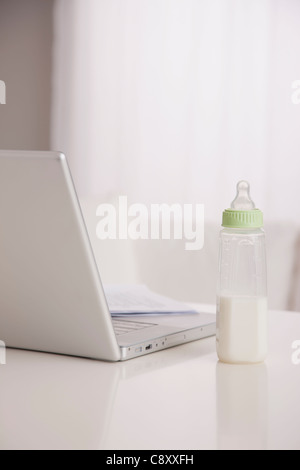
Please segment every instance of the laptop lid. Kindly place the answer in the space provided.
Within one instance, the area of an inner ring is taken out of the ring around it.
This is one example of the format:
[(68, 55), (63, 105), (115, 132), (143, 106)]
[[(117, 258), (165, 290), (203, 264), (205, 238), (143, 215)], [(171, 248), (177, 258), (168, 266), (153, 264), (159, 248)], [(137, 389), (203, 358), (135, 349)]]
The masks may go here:
[(120, 360), (120, 353), (98, 271), (65, 156), (56, 152), (0, 151), (0, 340), (4, 341), (7, 347), (27, 349), (114, 361)]

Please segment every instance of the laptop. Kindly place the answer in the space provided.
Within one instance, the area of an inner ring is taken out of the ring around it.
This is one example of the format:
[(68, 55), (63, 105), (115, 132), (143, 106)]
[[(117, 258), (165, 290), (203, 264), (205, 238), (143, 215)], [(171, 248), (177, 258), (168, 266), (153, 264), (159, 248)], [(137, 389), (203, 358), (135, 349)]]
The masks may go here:
[[(107, 361), (122, 361), (213, 335), (216, 331), (215, 315), (202, 313), (178, 315), (137, 316), (133, 318), (112, 319), (98, 269), (66, 158), (61, 152), (17, 151), (0, 151), (0, 339), (7, 347), (61, 354)], [(128, 331), (124, 326), (124, 322), (128, 322)], [(120, 320), (123, 324), (118, 328)]]

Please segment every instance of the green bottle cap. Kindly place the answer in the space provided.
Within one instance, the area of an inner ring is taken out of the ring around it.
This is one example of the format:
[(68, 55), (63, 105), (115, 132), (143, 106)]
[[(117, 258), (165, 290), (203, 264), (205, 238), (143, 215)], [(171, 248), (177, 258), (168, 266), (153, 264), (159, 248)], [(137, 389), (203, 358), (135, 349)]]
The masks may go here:
[(263, 214), (260, 210), (255, 208), (255, 205), (250, 196), (250, 186), (248, 182), (244, 181), (240, 181), (237, 185), (237, 193), (236, 197), (232, 203), (231, 208), (224, 211), (223, 214), (222, 226), (229, 228), (261, 228), (263, 225)]

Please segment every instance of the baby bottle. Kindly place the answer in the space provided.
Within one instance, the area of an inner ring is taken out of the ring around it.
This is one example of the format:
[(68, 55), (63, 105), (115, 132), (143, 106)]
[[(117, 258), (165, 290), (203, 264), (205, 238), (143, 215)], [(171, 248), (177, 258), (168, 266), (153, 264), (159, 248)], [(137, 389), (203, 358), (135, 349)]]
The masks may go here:
[(242, 181), (237, 184), (237, 196), (231, 204), (231, 208), (224, 211), (222, 224), (223, 228), (220, 233), (219, 275), (217, 299), (217, 353), (220, 361), (230, 363), (242, 364), (263, 362), (267, 355), (268, 318), (267, 303), (265, 236), (263, 228), (263, 215), (261, 211), (255, 208), (255, 203), (251, 200), (249, 183)]

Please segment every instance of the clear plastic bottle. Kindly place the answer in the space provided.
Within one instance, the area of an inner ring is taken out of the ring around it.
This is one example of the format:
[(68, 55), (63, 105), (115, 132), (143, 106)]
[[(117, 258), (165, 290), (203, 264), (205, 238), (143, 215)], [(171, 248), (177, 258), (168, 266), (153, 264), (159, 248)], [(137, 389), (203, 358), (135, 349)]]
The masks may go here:
[(219, 277), (217, 303), (217, 353), (220, 361), (239, 364), (263, 362), (267, 358), (268, 342), (268, 319), (267, 296), (266, 265), (265, 235), (263, 228), (263, 213), (256, 208), (250, 196), (250, 187), (246, 181), (240, 181), (237, 186), (237, 195), (232, 204), (230, 209), (225, 210), (223, 214), (223, 229), (220, 234)]

